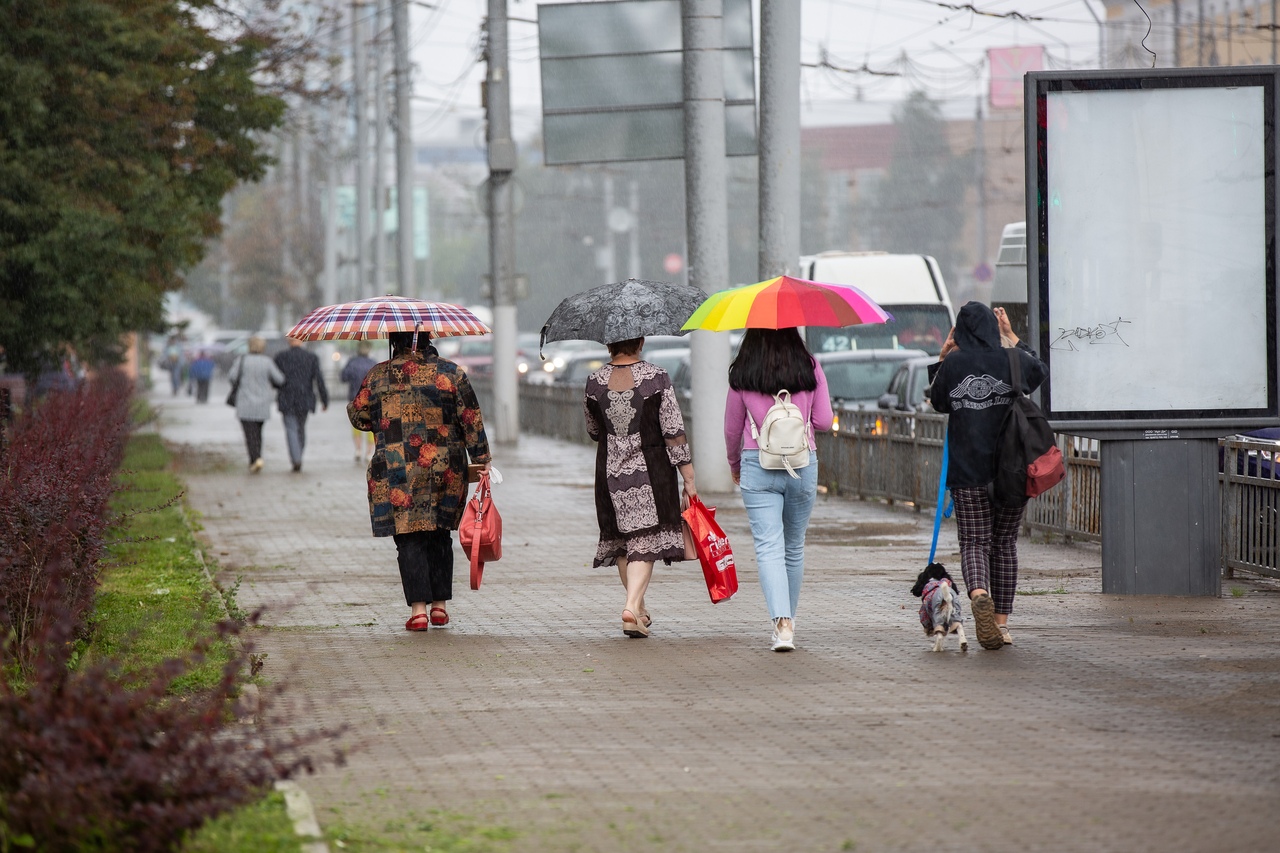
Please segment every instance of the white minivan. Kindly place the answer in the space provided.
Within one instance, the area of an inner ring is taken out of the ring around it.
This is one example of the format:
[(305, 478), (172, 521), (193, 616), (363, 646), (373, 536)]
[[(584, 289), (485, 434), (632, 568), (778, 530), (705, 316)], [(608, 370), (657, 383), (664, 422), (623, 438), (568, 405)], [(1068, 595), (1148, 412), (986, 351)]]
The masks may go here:
[(808, 327), (806, 331), (807, 344), (814, 353), (859, 349), (919, 349), (936, 356), (956, 318), (939, 266), (935, 259), (924, 255), (832, 251), (801, 258), (800, 273), (802, 278), (823, 283), (855, 285), (895, 317), (888, 324), (870, 324), (836, 328)]

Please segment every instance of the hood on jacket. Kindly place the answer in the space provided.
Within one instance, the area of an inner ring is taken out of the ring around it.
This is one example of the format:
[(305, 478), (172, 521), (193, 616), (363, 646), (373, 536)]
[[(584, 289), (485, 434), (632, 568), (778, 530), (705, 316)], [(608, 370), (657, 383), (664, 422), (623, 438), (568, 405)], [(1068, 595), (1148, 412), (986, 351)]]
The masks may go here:
[(962, 307), (957, 318), (954, 335), (954, 339), (961, 351), (1001, 350), (1001, 343), (998, 322), (994, 313), (990, 307), (980, 302), (970, 301)]

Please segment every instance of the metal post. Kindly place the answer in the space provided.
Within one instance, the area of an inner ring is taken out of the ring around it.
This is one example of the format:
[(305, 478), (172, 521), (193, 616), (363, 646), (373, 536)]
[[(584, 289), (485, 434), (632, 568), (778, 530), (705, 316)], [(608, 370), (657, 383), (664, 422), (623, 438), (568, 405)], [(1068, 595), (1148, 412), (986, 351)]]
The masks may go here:
[[(690, 283), (709, 293), (729, 287), (724, 93), (722, 48), (723, 44), (722, 0), (682, 0), (684, 128), (686, 215)], [(730, 492), (734, 486), (723, 449), (723, 418), (730, 353), (728, 335), (699, 331), (691, 334), (692, 394), (692, 433), (699, 489), (709, 492)]]
[(801, 4), (790, 0), (760, 0), (760, 100), (758, 172), (759, 176), (759, 233), (758, 278), (762, 280), (797, 271), (800, 253), (800, 82)]
[(385, 151), (386, 145), (387, 110), (386, 83), (387, 69), (385, 45), (383, 34), (387, 21), (387, 0), (377, 0), (373, 26), (372, 44), (375, 56), (374, 69), (374, 110), (373, 223), (373, 289), (375, 296), (388, 292), (386, 223), (387, 191)]
[[(397, 200), (398, 253), (397, 258), (397, 282), (401, 296), (419, 297), (415, 268), (413, 200), (415, 160), (412, 135), (411, 70), (409, 59), (409, 0), (392, 0), (395, 61)], [(514, 365), (514, 351), (511, 359)]]
[(629, 184), (629, 204), (631, 215), (631, 226), (629, 234), (629, 267), (628, 278), (641, 279), (641, 269), (639, 249), (639, 197), (638, 180), (632, 179)]
[(605, 225), (604, 272), (604, 283), (612, 283), (617, 281), (616, 246), (616, 239), (612, 224), (612, 214), (614, 207), (614, 183), (612, 174), (606, 170), (603, 175), (603, 191), (604, 213), (603, 220)]
[(221, 239), (219, 245), (219, 322), (222, 329), (232, 328), (231, 311), (232, 306), (231, 295), (232, 267), (227, 245), (231, 225), (232, 211), (231, 194), (224, 196), (221, 205)]
[[(338, 158), (340, 146), (339, 135), (339, 124), (345, 118), (341, 113), (335, 94), (340, 73), (338, 66), (334, 62), (330, 75), (331, 94), (327, 106), (326, 182), (325, 234), (323, 288), (323, 300), (326, 305), (336, 303), (338, 290), (337, 203), (337, 184), (339, 179)], [(333, 55), (339, 54), (338, 32), (341, 13), (335, 8), (336, 16), (330, 48)]]
[(366, 40), (364, 19), (366, 2), (354, 0), (352, 11), (353, 102), (355, 114), (355, 164), (356, 190), (355, 240), (355, 270), (356, 292), (360, 298), (373, 296), (367, 269), (368, 230), (370, 215), (370, 195), (367, 116), (367, 71)]
[(976, 256), (979, 265), (987, 266), (986, 261), (988, 246), (986, 242), (987, 234), (987, 199), (985, 191), (985, 131), (983, 117), (983, 99), (980, 93), (976, 99), (975, 134), (975, 179), (977, 199), (976, 242)]
[(1277, 32), (1276, 28), (1277, 12), (1277, 0), (1272, 0), (1271, 5), (1271, 22), (1272, 26), (1271, 33), (1271, 64), (1277, 64)]
[(511, 136), (510, 95), (508, 73), (508, 35), (507, 0), (488, 0), (487, 42), (488, 66), (486, 85), (490, 228), (490, 275), (493, 304), (494, 360), (494, 411), (486, 414), (486, 421), (493, 425), (497, 443), (511, 445), (517, 443), (519, 434), (518, 391), (515, 367), (515, 342), (517, 334), (516, 306), (513, 292), (515, 259), (512, 173), (516, 165), (516, 148)]
[(1173, 67), (1180, 67), (1182, 66), (1180, 37), (1181, 33), (1180, 0), (1172, 0), (1173, 26)]

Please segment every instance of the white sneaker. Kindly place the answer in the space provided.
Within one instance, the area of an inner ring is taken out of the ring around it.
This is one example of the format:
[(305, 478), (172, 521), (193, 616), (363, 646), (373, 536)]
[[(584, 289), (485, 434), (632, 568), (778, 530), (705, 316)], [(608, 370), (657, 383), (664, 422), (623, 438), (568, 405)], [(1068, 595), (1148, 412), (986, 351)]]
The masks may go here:
[(790, 627), (778, 627), (775, 623), (775, 628), (772, 637), (772, 641), (771, 650), (778, 652), (785, 652), (795, 650), (794, 637), (794, 630)]

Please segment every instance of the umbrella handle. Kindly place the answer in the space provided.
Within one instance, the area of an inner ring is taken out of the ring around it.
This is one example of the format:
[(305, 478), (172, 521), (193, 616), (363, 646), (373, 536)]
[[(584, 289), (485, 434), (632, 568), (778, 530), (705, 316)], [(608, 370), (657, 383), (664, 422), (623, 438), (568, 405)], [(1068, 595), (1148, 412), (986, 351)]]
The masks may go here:
[(550, 325), (545, 323), (540, 332), (539, 355), (540, 361), (546, 361), (545, 357), (542, 352), (546, 342), (546, 336)]
[(411, 352), (417, 352), (417, 348), (419, 331), (421, 326), (421, 321), (415, 323), (415, 327), (411, 347)]

